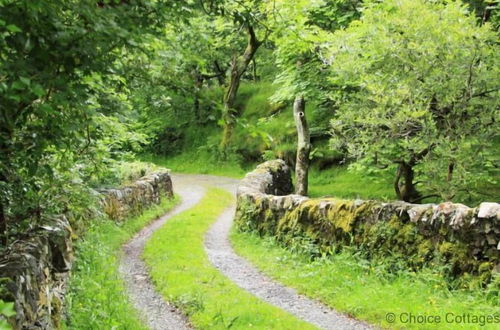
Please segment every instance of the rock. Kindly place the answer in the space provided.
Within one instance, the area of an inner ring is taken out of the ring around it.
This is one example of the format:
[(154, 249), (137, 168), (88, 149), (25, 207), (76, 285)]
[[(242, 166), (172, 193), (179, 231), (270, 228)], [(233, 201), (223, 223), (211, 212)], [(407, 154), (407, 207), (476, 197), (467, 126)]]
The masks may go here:
[(281, 159), (261, 164), (241, 181), (238, 190), (237, 208), (235, 223), (245, 230), (256, 230), (260, 233), (272, 236), (284, 244), (292, 244), (296, 240), (308, 239), (316, 247), (312, 250), (331, 251), (332, 246), (355, 245), (361, 249), (369, 249), (368, 254), (382, 257), (395, 251), (413, 262), (412, 267), (418, 267), (418, 260), (423, 260), (444, 253), (449, 256), (442, 260), (462, 260), (453, 267), (453, 276), (465, 273), (478, 273), (481, 263), (499, 264), (500, 258), (500, 205), (496, 203), (483, 203), (477, 208), (470, 208), (462, 204), (447, 202), (439, 204), (412, 204), (400, 201), (388, 202), (354, 200), (350, 201), (327, 198), (312, 199), (299, 195), (276, 196), (292, 192), (290, 170)]
[(484, 202), (480, 204), (477, 217), (482, 218), (495, 218), (500, 219), (500, 204), (496, 203), (488, 202)]
[[(8, 321), (17, 329), (59, 329), (62, 316), (62, 308), (66, 283), (73, 260), (72, 229), (65, 216), (61, 216), (47, 222), (25, 234), (22, 239), (14, 241), (0, 256), (0, 278), (5, 278), (5, 289), (0, 297), (5, 301), (15, 301), (16, 318)], [(168, 171), (148, 175), (127, 187), (101, 191), (103, 209), (112, 219), (121, 220), (132, 214), (139, 212), (146, 206), (160, 201), (160, 195), (173, 196), (172, 182)]]

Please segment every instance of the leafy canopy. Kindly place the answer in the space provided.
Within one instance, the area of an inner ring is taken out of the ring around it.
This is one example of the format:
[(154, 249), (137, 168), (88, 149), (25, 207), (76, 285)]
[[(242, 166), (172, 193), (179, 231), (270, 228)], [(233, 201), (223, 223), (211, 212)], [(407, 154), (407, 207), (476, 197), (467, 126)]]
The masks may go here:
[(337, 88), (331, 91), (340, 108), (331, 121), (332, 133), (332, 143), (335, 148), (344, 148), (364, 166), (373, 168), (374, 162), (380, 166), (402, 162), (416, 167), (418, 179), (425, 182), (427, 188), (447, 199), (466, 192), (467, 187), (472, 188), (478, 180), (488, 175), (495, 162), (492, 144), (498, 133), (499, 67), (499, 56), (497, 35), (488, 23), (481, 26), (459, 1), (435, 2), (420, 0), (392, 0), (368, 5), (359, 21), (355, 21), (346, 29), (335, 33), (329, 43), (330, 80)]

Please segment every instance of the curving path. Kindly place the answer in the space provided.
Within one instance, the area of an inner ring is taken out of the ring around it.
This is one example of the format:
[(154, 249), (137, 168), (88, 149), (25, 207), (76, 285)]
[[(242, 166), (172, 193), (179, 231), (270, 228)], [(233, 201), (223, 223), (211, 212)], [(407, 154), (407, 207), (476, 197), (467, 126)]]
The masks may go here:
[(161, 217), (145, 227), (123, 246), (123, 256), (120, 261), (120, 265), (119, 270), (127, 288), (128, 293), (134, 306), (141, 316), (144, 322), (151, 330), (174, 330), (191, 329), (188, 321), (186, 317), (172, 305), (168, 303), (162, 298), (161, 294), (156, 291), (149, 277), (147, 267), (141, 256), (143, 252), (145, 244), (156, 230), (160, 228), (168, 219), (195, 206), (200, 201), (204, 194), (204, 188), (198, 185), (192, 185), (188, 186), (175, 184), (175, 191), (182, 199), (179, 205), (178, 205)]
[[(300, 295), (293, 289), (284, 286), (275, 282), (261, 273), (252, 265), (234, 252), (228, 238), (229, 232), (232, 224), (235, 206), (233, 205), (222, 213), (216, 222), (207, 233), (205, 239), (205, 249), (212, 264), (237, 285), (261, 299), (290, 313), (322, 329), (373, 329), (373, 327), (337, 312), (316, 301)], [(193, 175), (175, 174), (173, 178), (174, 191), (182, 198), (181, 204), (159, 219), (147, 226), (123, 247), (124, 255), (121, 261), (120, 270), (124, 278), (131, 299), (135, 306), (145, 318), (145, 321), (151, 329), (190, 329), (189, 323), (186, 318), (172, 306), (165, 302), (160, 294), (156, 292), (147, 274), (147, 268), (141, 258), (145, 243), (151, 236), (153, 232), (162, 226), (169, 218), (194, 206), (202, 197), (204, 193), (204, 186), (213, 186), (227, 190), (235, 195), (237, 187), (238, 180), (222, 177), (203, 175)]]

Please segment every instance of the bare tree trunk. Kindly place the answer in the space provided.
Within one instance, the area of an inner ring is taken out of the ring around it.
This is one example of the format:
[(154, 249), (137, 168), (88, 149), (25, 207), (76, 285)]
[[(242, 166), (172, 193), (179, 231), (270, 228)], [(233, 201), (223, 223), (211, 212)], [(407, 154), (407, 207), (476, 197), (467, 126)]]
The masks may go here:
[[(5, 129), (9, 133), (6, 139), (0, 138), (0, 162), (3, 166), (0, 169), (0, 189), (7, 189), (8, 185), (8, 174), (11, 167), (10, 161), (10, 155), (8, 143), (6, 141), (12, 137), (11, 130)], [(8, 242), (8, 227), (6, 210), (8, 205), (7, 193), (3, 191), (0, 191), (0, 245), (6, 246)], [(5, 127), (0, 127), (3, 131), (4, 128)]]
[(450, 162), (448, 165), (447, 180), (447, 182), (451, 182), (453, 177), (454, 166), (455, 166), (454, 162)]
[(257, 50), (260, 46), (263, 43), (257, 39), (255, 32), (252, 26), (248, 26), (247, 30), (248, 32), (248, 42), (244, 53), (241, 57), (234, 56), (231, 64), (230, 73), (230, 82), (224, 98), (224, 110), (223, 114), (224, 128), (223, 135), (220, 147), (221, 151), (225, 154), (231, 138), (234, 129), (237, 112), (234, 106), (241, 79), (247, 69), (249, 64), (252, 60)]
[(308, 190), (308, 173), (310, 160), (309, 159), (309, 155), (311, 150), (310, 135), (305, 114), (305, 102), (303, 96), (296, 96), (293, 107), (294, 118), (296, 126), (298, 138), (296, 161), (296, 166), (295, 170), (296, 174), (296, 194), (307, 196)]
[(483, 12), (481, 25), (489, 21), (491, 16), (491, 12), (495, 9), (496, 5), (496, 3), (495, 1), (491, 1), (489, 4), (488, 2)]
[[(1, 192), (0, 199), (0, 245), (7, 246), (8, 240), (8, 221), (6, 211), (8, 204), (8, 200), (3, 192)], [(1, 185), (6, 187), (8, 183), (7, 174), (6, 172), (0, 172), (0, 181)]]

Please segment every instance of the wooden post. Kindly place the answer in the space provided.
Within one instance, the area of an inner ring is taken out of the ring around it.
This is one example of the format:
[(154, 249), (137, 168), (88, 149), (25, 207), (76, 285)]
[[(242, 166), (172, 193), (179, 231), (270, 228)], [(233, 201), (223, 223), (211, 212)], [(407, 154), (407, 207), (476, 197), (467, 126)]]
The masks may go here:
[(303, 96), (296, 96), (293, 107), (294, 118), (296, 126), (298, 138), (295, 174), (296, 172), (296, 194), (307, 196), (308, 188), (308, 172), (310, 160), (309, 159), (309, 155), (311, 150), (310, 135), (305, 114), (305, 102)]

